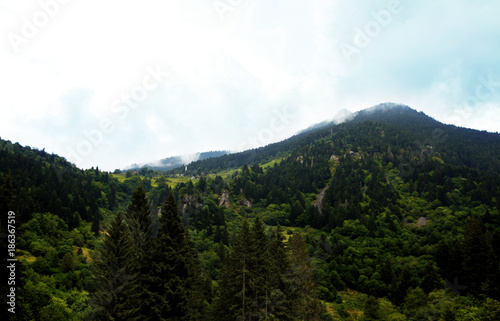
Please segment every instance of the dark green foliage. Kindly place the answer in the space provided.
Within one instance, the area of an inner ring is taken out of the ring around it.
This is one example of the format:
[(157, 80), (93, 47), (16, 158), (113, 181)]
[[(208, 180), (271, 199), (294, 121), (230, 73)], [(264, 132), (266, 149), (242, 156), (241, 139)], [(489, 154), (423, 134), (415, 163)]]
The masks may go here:
[(429, 293), (434, 290), (440, 288), (442, 283), (441, 278), (440, 278), (438, 269), (432, 261), (428, 261), (423, 271), (423, 275), (422, 280), (420, 284), (420, 288), (426, 293)]
[(152, 264), (148, 277), (149, 286), (148, 290), (150, 297), (146, 303), (151, 312), (150, 315), (153, 320), (196, 320), (203, 312), (203, 301), (202, 288), (199, 287), (202, 274), (197, 257), (190, 240), (189, 234), (182, 225), (177, 210), (177, 205), (172, 192), (162, 208), (159, 231), (152, 250), (150, 259)]
[(138, 297), (139, 287), (137, 280), (138, 275), (133, 273), (132, 268), (131, 241), (129, 232), (124, 220), (123, 214), (119, 212), (109, 228), (101, 247), (98, 249), (98, 253), (92, 270), (95, 281), (95, 285), (91, 294), (90, 303), (94, 311), (96, 320), (133, 320), (139, 318), (138, 311), (140, 306)]
[(464, 276), (463, 280), (468, 287), (469, 292), (477, 294), (481, 292), (482, 285), (492, 273), (491, 266), (493, 255), (491, 246), (483, 230), (483, 226), (479, 219), (471, 215), (466, 227), (464, 240), (462, 244), (462, 265)]
[[(39, 319), (43, 316), (80, 319), (89, 316), (86, 288), (93, 296), (87, 257), (98, 239), (105, 239), (111, 228), (110, 221), (115, 215), (112, 211), (127, 210), (125, 225), (130, 231), (130, 258), (125, 269), (139, 285), (134, 295), (141, 299), (135, 305), (142, 319), (208, 320), (212, 318), (234, 320), (238, 317), (257, 319), (329, 319), (317, 297), (352, 310), (343, 300), (347, 289), (363, 292), (379, 303), (379, 318), (405, 311), (410, 319), (495, 319), (500, 281), (500, 211), (500, 140), (498, 135), (442, 125), (422, 114), (403, 106), (359, 113), (353, 121), (338, 125), (330, 124), (297, 135), (283, 142), (255, 150), (197, 162), (174, 172), (164, 173), (145, 168), (136, 173), (130, 171), (124, 181), (98, 169), (79, 170), (58, 156), (0, 140), (0, 205), (2, 209), (0, 227), (5, 228), (5, 210), (15, 209), (20, 261), (19, 319)], [(171, 186), (179, 178), (171, 173), (195, 176), (195, 180)], [(287, 226), (290, 242), (284, 242), (280, 224)], [(377, 318), (373, 304), (367, 306), (366, 316)], [(277, 225), (277, 229), (266, 234), (266, 225)], [(362, 312), (365, 294), (355, 307)], [(162, 216), (155, 215), (163, 203)], [(218, 172), (232, 167), (238, 171)], [(212, 293), (212, 282), (218, 291)], [(243, 216), (249, 220), (242, 226)]]
[(225, 263), (222, 272), (220, 287), (220, 295), (217, 308), (217, 320), (234, 320), (238, 318), (245, 320), (249, 318), (251, 302), (251, 289), (249, 284), (251, 279), (249, 267), (255, 250), (250, 243), (250, 228), (246, 219), (244, 219), (242, 228), (235, 241), (233, 249)]
[(131, 242), (134, 259), (139, 262), (143, 261), (148, 254), (152, 245), (153, 231), (152, 222), (146, 193), (141, 184), (133, 193), (131, 200), (126, 212), (126, 221), (130, 230)]
[(148, 280), (147, 276), (150, 270), (151, 266), (150, 254), (153, 243), (153, 228), (146, 194), (141, 184), (133, 193), (130, 204), (127, 208), (125, 219), (129, 229), (130, 235), (130, 253), (131, 257), (130, 264), (130, 268), (133, 273), (137, 275), (137, 281), (139, 285), (137, 294), (140, 299), (138, 306), (140, 315), (145, 315), (149, 312), (149, 308), (144, 303), (148, 300), (149, 296), (147, 291), (148, 285)]
[(219, 290), (220, 294), (216, 309), (216, 320), (249, 320), (254, 319), (261, 320), (276, 318), (280, 320), (314, 320), (318, 319), (323, 310), (316, 297), (316, 286), (313, 275), (313, 267), (305, 244), (299, 234), (294, 236), (290, 246), (290, 253), (285, 249), (281, 229), (279, 225), (270, 238), (265, 235), (261, 221), (257, 215), (254, 225), (250, 227), (246, 219), (244, 219), (242, 228), (236, 239), (233, 250), (224, 264)]
[(368, 296), (368, 297), (365, 302), (363, 310), (363, 320), (370, 321), (375, 320), (379, 320), (381, 316), (380, 315), (379, 307), (380, 307), (378, 300), (378, 299), (372, 296)]

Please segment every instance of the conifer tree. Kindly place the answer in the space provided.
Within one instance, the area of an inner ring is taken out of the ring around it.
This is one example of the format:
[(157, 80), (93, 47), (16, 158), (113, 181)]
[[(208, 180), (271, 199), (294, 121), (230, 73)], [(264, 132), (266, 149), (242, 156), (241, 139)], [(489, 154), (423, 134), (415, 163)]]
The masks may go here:
[(292, 319), (305, 320), (317, 320), (321, 312), (321, 307), (317, 298), (316, 287), (314, 280), (314, 268), (311, 261), (307, 247), (300, 233), (296, 233), (291, 239), (290, 246), (289, 260), (290, 264), (289, 270), (287, 274), (288, 288), (288, 306)]
[(151, 261), (149, 258), (153, 240), (152, 235), (152, 223), (146, 193), (141, 184), (133, 193), (131, 200), (126, 212), (126, 220), (130, 232), (131, 254), (131, 267), (134, 273), (138, 274), (138, 280), (141, 286), (139, 289), (139, 295), (141, 299), (140, 304), (140, 308), (141, 314), (146, 315), (150, 313), (150, 310), (145, 303), (150, 299), (147, 291), (148, 285), (148, 280), (147, 275), (151, 268)]
[(236, 236), (234, 246), (225, 263), (222, 272), (220, 284), (220, 294), (216, 309), (216, 319), (231, 321), (236, 319), (247, 320), (250, 306), (249, 301), (251, 298), (249, 281), (250, 279), (250, 263), (252, 259), (252, 248), (250, 242), (250, 228), (246, 217), (243, 221), (241, 232)]
[(110, 187), (110, 192), (108, 196), (108, 206), (110, 210), (113, 210), (115, 206), (116, 200), (116, 190), (114, 186), (112, 184)]
[(428, 261), (423, 271), (424, 275), (420, 284), (420, 286), (425, 293), (429, 293), (435, 289), (439, 288), (441, 284), (441, 280), (439, 276), (438, 270), (434, 263), (432, 261)]
[(364, 320), (369, 321), (374, 320), (378, 320), (379, 318), (379, 309), (380, 305), (378, 299), (370, 295), (366, 300), (364, 304), (363, 313)]
[(151, 252), (151, 258), (152, 266), (148, 276), (150, 298), (148, 305), (152, 312), (151, 320), (199, 320), (203, 313), (203, 307), (205, 299), (202, 290), (205, 275), (200, 266), (196, 252), (190, 238), (188, 230), (183, 227), (177, 211), (177, 205), (172, 192), (171, 192), (162, 208), (160, 219), (160, 227)]
[(466, 290), (476, 293), (481, 290), (482, 283), (485, 282), (490, 272), (492, 253), (491, 247), (483, 230), (482, 224), (478, 218), (472, 215), (471, 215), (466, 228), (464, 240), (462, 243), (462, 265), (465, 276), (465, 285), (470, 287)]
[(131, 267), (130, 237), (127, 227), (124, 222), (123, 214), (119, 212), (111, 224), (107, 234), (102, 245), (98, 250), (98, 255), (95, 259), (93, 268), (94, 288), (91, 294), (90, 303), (94, 311), (96, 320), (135, 320), (139, 318), (138, 311), (138, 291), (137, 274), (132, 274)]
[(0, 186), (0, 210), (1, 216), (0, 227), (5, 228), (7, 215), (9, 211), (15, 211), (14, 207), (15, 199), (15, 195), (13, 191), (13, 187), (12, 176), (10, 172), (5, 176), (4, 183)]
[(206, 303), (207, 299), (212, 297), (212, 281), (210, 276), (202, 266), (198, 257), (198, 253), (195, 248), (190, 236), (189, 229), (185, 228), (184, 246), (186, 247), (186, 255), (185, 257), (188, 270), (188, 277), (184, 281), (184, 287), (187, 297), (187, 313), (184, 319), (186, 320), (193, 321), (201, 320), (206, 318)]
[(271, 314), (272, 315), (281, 320), (287, 320), (289, 315), (286, 303), (286, 295), (288, 291), (287, 285), (284, 274), (290, 267), (287, 249), (285, 245), (285, 238), (281, 227), (278, 222), (276, 229), (272, 233), (269, 243), (269, 249), (271, 260), (271, 268), (270, 293), (269, 298), (271, 303), (268, 309)]
[(131, 200), (126, 212), (126, 217), (130, 232), (132, 245), (135, 259), (141, 262), (148, 253), (152, 245), (152, 223), (146, 193), (141, 184), (133, 193)]
[(151, 258), (152, 262), (152, 268), (150, 272), (150, 290), (151, 300), (148, 305), (152, 312), (152, 320), (180, 320), (186, 315), (187, 295), (183, 288), (183, 280), (187, 279), (188, 275), (188, 268), (184, 258), (183, 244), (184, 240), (184, 230), (177, 213), (177, 205), (171, 192), (161, 210), (160, 225)]
[(264, 226), (259, 215), (257, 215), (251, 232), (250, 246), (253, 253), (250, 264), (250, 284), (252, 287), (251, 292), (252, 294), (251, 315), (259, 319), (266, 319), (270, 314), (270, 295), (273, 275), (272, 277), (271, 259), (269, 251), (268, 240), (264, 230)]

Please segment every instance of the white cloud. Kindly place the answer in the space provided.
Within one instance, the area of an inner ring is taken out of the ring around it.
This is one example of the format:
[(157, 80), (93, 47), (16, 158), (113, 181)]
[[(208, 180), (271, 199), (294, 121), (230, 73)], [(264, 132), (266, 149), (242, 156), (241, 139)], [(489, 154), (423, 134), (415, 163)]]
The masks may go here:
[[(15, 140), (56, 152), (71, 159), (68, 148), (76, 149), (85, 138), (84, 133), (98, 128), (102, 119), (110, 119), (115, 127), (88, 155), (78, 160), (77, 165), (84, 167), (98, 166), (110, 170), (138, 162), (146, 162), (172, 155), (218, 149), (235, 149), (267, 128), (275, 110), (288, 105), (298, 114), (283, 130), (274, 134), (274, 140), (282, 139), (309, 125), (332, 117), (343, 108), (354, 111), (386, 101), (405, 103), (442, 121), (460, 121), (462, 125), (494, 131), (497, 126), (493, 120), (499, 111), (498, 96), (493, 95), (476, 105), (473, 117), (456, 117), (468, 96), (473, 95), (480, 77), (488, 77), (489, 73), (500, 79), (498, 31), (499, 25), (496, 14), (500, 9), (500, 3), (495, 1), (476, 2), (443, 0), (430, 2), (401, 1), (401, 10), (391, 18), (349, 62), (340, 49), (340, 43), (353, 43), (357, 32), (377, 23), (374, 13), (389, 10), (390, 0), (335, 2), (322, 0), (257, 2), (243, 1), (221, 19), (210, 1), (195, 0), (179, 1), (68, 1), (46, 25), (15, 54), (7, 38), (9, 32), (21, 33), (24, 17), (30, 19), (41, 10), (38, 1), (11, 1), (0, 2), (0, 27), (4, 34), (0, 54), (0, 78), (2, 118), (0, 124), (2, 138)], [(142, 83), (148, 66), (157, 65), (170, 71), (170, 76), (123, 119), (111, 109), (112, 103)]]

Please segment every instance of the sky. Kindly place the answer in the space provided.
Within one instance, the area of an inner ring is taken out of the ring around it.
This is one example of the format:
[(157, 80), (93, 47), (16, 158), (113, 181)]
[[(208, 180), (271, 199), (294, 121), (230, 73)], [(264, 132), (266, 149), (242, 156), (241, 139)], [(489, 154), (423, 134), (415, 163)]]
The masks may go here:
[(445, 123), (493, 132), (500, 132), (500, 1), (436, 0), (417, 1), (401, 0), (360, 1), (290, 0), (261, 1), (249, 0), (144, 0), (140, 1), (52, 0), (0, 0), (0, 138), (65, 156), (80, 168), (98, 167), (110, 171), (136, 163), (150, 162), (171, 156), (214, 150), (240, 151), (282, 140), (315, 123), (332, 119), (344, 109), (352, 112), (385, 102), (402, 103)]

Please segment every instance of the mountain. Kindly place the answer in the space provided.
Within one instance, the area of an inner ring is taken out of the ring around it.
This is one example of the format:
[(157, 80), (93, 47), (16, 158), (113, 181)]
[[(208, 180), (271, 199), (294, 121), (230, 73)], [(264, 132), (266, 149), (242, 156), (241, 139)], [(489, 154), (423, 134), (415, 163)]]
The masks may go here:
[[(133, 315), (139, 306), (143, 318), (170, 314), (170, 302), (176, 302), (178, 316), (202, 320), (233, 320), (242, 315), (254, 318), (325, 320), (365, 317), (399, 320), (456, 319), (497, 319), (500, 302), (500, 135), (443, 124), (407, 106), (394, 104), (382, 104), (353, 114), (342, 123), (326, 122), (283, 141), (253, 150), (200, 160), (167, 172), (150, 169), (128, 174), (110, 174), (96, 169), (80, 170), (57, 155), (0, 140), (0, 234), (7, 235), (7, 211), (16, 212), (16, 253), (19, 275), (16, 295), (20, 303), (15, 317), (21, 319), (83, 320), (95, 318), (95, 313), (116, 317), (122, 310)], [(107, 296), (126, 310), (107, 303)], [(3, 273), (10, 273), (3, 262)]]
[(355, 114), (345, 109), (342, 109), (331, 119), (312, 125), (309, 127), (303, 130), (298, 132), (297, 134), (300, 134), (313, 131), (321, 128), (327, 126), (339, 124), (352, 119), (355, 115)]
[[(320, 139), (327, 139), (333, 135), (342, 134), (346, 131), (351, 131), (366, 122), (376, 123), (386, 127), (391, 136), (384, 135), (384, 141), (377, 145), (380, 152), (385, 152), (388, 147), (409, 150), (414, 154), (429, 148), (435, 152), (439, 152), (443, 160), (448, 163), (459, 166), (466, 166), (487, 172), (500, 173), (500, 135), (491, 133), (443, 124), (430, 117), (407, 106), (393, 103), (385, 103), (355, 113), (346, 118), (344, 122), (338, 124), (334, 121), (317, 124), (302, 132), (281, 142), (254, 149), (210, 159), (195, 161), (188, 168), (193, 169), (202, 168), (204, 172), (209, 172), (240, 167), (247, 164), (263, 163), (289, 155), (291, 150), (299, 146), (306, 146)], [(367, 137), (355, 144), (360, 138), (355, 135), (354, 141), (349, 144), (349, 148), (359, 148), (361, 143), (366, 147), (372, 145), (371, 137)], [(181, 173), (185, 168), (181, 168), (172, 172)]]
[(147, 167), (148, 169), (164, 171), (176, 168), (187, 165), (194, 161), (210, 159), (211, 158), (215, 158), (220, 156), (229, 154), (229, 151), (211, 151), (207, 152), (196, 153), (191, 155), (174, 156), (162, 159), (156, 162), (147, 163), (142, 165), (136, 164), (130, 165), (126, 170), (138, 170), (142, 168)]

